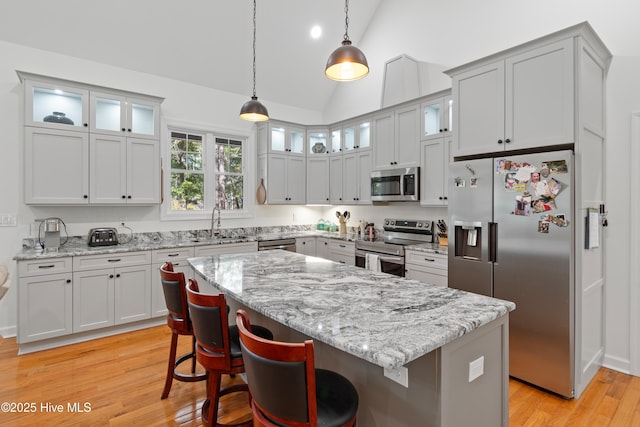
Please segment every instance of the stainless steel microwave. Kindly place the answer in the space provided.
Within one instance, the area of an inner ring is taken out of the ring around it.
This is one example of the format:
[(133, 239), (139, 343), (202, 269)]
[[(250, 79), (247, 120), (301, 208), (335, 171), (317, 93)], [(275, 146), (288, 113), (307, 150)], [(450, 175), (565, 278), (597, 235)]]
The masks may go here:
[(395, 169), (375, 171), (371, 172), (371, 201), (419, 201), (419, 167), (409, 168)]

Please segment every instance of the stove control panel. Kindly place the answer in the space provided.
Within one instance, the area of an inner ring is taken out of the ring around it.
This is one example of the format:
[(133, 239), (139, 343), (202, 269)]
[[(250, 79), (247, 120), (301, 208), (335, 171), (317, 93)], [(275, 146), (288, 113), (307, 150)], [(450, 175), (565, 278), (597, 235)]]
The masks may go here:
[(400, 231), (416, 233), (423, 234), (432, 234), (434, 225), (433, 221), (423, 220), (416, 220), (394, 219), (384, 219), (384, 229), (387, 231)]

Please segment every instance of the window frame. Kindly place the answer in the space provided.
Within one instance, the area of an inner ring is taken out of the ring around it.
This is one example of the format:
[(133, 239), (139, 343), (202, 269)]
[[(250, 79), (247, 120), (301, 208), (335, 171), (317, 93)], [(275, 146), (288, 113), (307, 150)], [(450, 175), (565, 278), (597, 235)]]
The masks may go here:
[(255, 205), (253, 194), (254, 190), (256, 157), (255, 146), (255, 126), (252, 132), (236, 129), (227, 129), (215, 126), (168, 119), (162, 127), (161, 144), (162, 170), (162, 188), (161, 221), (202, 220), (211, 218), (215, 197), (205, 197), (205, 206), (203, 211), (171, 211), (171, 136), (172, 132), (199, 134), (203, 135), (203, 161), (205, 192), (215, 191), (214, 178), (216, 173), (215, 164), (209, 157), (209, 153), (215, 153), (215, 137), (241, 141), (243, 153), (242, 165), (243, 173), (243, 209), (233, 210), (221, 210), (221, 218), (253, 218)]

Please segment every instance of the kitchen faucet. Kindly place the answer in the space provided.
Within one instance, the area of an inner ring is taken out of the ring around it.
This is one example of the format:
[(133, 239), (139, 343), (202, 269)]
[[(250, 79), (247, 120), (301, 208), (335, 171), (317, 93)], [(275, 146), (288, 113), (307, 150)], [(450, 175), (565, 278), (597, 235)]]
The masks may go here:
[[(221, 212), (219, 207), (215, 206), (212, 211), (211, 221), (210, 236), (212, 238), (215, 236), (219, 235), (220, 231), (220, 224)], [(218, 214), (217, 221), (215, 221), (215, 215), (217, 209)]]

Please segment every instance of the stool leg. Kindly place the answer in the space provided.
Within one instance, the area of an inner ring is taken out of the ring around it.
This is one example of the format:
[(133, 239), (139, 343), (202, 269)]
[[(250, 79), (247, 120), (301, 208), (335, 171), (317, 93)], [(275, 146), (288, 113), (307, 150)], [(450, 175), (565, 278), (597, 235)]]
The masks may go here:
[(192, 348), (191, 352), (192, 356), (192, 360), (191, 373), (194, 374), (196, 369), (196, 340), (195, 335), (193, 335), (192, 340)]
[(168, 397), (171, 388), (174, 375), (175, 364), (177, 348), (178, 334), (177, 332), (173, 331), (172, 334), (167, 372), (164, 389), (161, 396), (161, 399), (164, 399)]
[(217, 425), (217, 420), (219, 401), (219, 397), (221, 381), (221, 373), (209, 371), (207, 379), (207, 395), (208, 405), (203, 404), (202, 411), (202, 417), (207, 427), (212, 427)]

